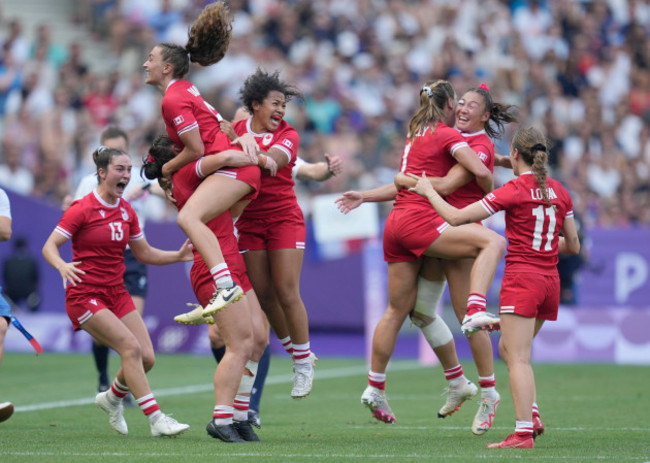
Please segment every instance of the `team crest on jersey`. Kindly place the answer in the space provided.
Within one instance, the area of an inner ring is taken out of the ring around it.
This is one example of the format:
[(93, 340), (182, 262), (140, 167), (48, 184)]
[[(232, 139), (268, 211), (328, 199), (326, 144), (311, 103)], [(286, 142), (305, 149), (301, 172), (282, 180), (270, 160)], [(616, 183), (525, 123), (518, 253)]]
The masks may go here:
[(182, 115), (176, 116), (173, 120), (174, 125), (177, 126), (183, 123), (184, 121), (184, 119)]
[(488, 155), (482, 152), (479, 152), (477, 153), (480, 160), (485, 163), (488, 159)]
[(127, 211), (123, 208), (121, 207), (120, 209), (122, 217), (122, 218), (124, 221), (128, 221), (129, 220), (129, 216)]
[(293, 148), (293, 144), (290, 140), (286, 139), (285, 139), (280, 142), (288, 148), (291, 149)]
[(273, 138), (273, 134), (269, 133), (268, 133), (264, 135), (263, 139), (263, 143), (265, 146), (270, 144)]
[(105, 218), (105, 211), (100, 209), (99, 212), (99, 214), (103, 217), (101, 218)]

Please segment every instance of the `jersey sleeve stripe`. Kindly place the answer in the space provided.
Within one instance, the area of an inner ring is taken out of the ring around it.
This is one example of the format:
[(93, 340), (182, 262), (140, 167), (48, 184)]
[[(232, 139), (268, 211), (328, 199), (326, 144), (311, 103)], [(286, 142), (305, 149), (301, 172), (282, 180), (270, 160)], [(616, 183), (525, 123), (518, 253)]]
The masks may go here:
[(572, 210), (569, 211), (568, 210), (565, 216), (565, 218), (573, 218), (574, 216), (574, 211)]
[(451, 146), (451, 154), (454, 155), (457, 150), (463, 148), (467, 148), (469, 147), (468, 143), (463, 141), (464, 142), (459, 142)]
[(139, 240), (144, 238), (144, 234), (141, 230), (141, 232), (135, 235), (132, 235), (129, 237), (129, 241), (134, 241)]
[(483, 207), (490, 215), (490, 216), (495, 214), (496, 212), (488, 202), (487, 202), (484, 197), (480, 202)]
[(278, 149), (285, 153), (285, 154), (288, 158), (288, 162), (292, 161), (291, 160), (291, 152), (283, 146), (279, 144), (275, 144), (270, 147), (273, 148)]
[(55, 229), (55, 231), (56, 231), (68, 239), (70, 239), (72, 238), (72, 234), (66, 230), (59, 226), (58, 225)]
[(177, 133), (179, 136), (194, 129), (198, 129), (199, 127), (198, 122), (195, 122), (186, 127), (181, 129), (182, 130), (177, 131)]

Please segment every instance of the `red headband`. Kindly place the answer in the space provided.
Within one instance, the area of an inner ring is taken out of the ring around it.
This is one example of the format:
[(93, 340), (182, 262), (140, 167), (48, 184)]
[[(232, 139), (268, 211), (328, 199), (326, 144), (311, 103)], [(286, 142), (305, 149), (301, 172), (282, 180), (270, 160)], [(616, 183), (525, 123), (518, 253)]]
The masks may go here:
[(490, 90), (486, 83), (482, 83), (477, 87), (480, 89), (482, 89), (489, 93), (490, 91)]

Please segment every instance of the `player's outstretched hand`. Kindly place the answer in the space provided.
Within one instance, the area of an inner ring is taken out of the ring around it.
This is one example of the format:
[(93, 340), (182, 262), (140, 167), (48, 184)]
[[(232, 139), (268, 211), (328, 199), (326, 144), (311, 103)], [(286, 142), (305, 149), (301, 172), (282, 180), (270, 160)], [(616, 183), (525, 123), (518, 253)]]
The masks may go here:
[(193, 252), (193, 246), (189, 239), (187, 239), (180, 248), (178, 252), (178, 261), (191, 261), (194, 259)]
[(363, 202), (363, 198), (361, 193), (357, 191), (347, 191), (335, 200), (338, 210), (344, 214), (346, 214), (360, 206)]
[(334, 176), (338, 175), (343, 172), (343, 160), (338, 156), (333, 156), (325, 152), (326, 163), (327, 161), (328, 171)]

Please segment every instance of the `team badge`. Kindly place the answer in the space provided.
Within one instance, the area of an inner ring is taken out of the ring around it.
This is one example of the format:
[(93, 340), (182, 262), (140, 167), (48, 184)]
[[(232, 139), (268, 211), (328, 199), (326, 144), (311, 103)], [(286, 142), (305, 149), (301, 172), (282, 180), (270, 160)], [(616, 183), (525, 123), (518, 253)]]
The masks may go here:
[(479, 152), (477, 153), (480, 160), (485, 163), (486, 162), (488, 158), (487, 154), (486, 154), (482, 152)]
[(129, 216), (127, 211), (123, 208), (121, 207), (120, 209), (122, 217), (122, 218), (124, 221), (128, 221), (129, 220)]
[(489, 193), (486, 195), (486, 199), (490, 201), (492, 201), (496, 199), (495, 195), (493, 193)]
[(293, 149), (293, 144), (290, 140), (286, 139), (285, 139), (280, 142), (288, 148), (291, 149)]
[(106, 215), (104, 210), (99, 210), (99, 214), (103, 217), (101, 218), (105, 218), (105, 214)]
[(269, 133), (268, 133), (264, 135), (263, 140), (263, 144), (266, 146), (270, 144), (273, 138), (273, 134)]
[(183, 123), (184, 121), (184, 119), (182, 115), (176, 116), (173, 120), (174, 125), (177, 126)]

